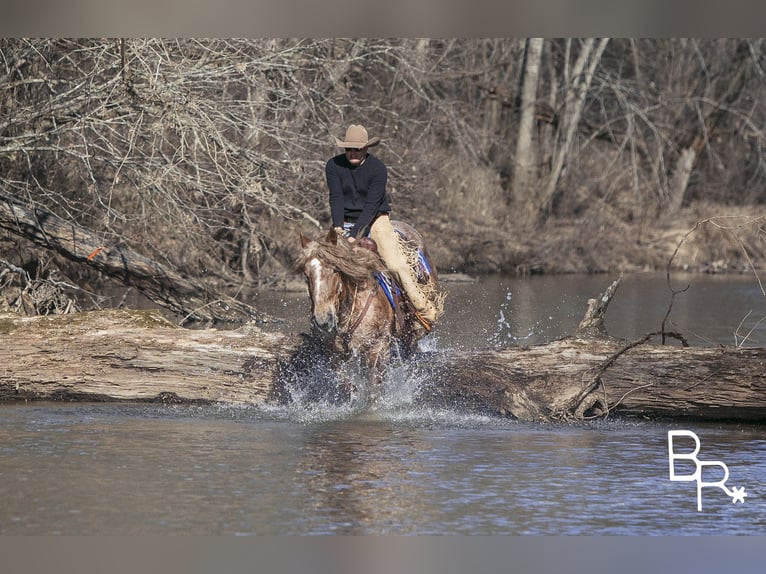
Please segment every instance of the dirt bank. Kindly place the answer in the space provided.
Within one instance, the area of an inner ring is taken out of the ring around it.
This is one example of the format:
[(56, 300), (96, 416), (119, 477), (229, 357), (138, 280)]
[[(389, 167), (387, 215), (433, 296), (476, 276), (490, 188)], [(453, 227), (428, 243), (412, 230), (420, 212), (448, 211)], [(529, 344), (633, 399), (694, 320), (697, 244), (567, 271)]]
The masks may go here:
[(524, 228), (511, 223), (493, 227), (483, 226), (469, 221), (460, 223), (458, 234), (453, 230), (454, 222), (437, 221), (423, 225), (437, 266), (442, 270), (469, 273), (558, 274), (565, 273), (610, 273), (665, 270), (671, 261), (671, 269), (707, 273), (749, 273), (766, 269), (766, 214), (756, 213), (750, 208), (724, 208), (717, 206), (698, 205), (685, 210), (671, 221), (660, 223), (643, 221), (626, 222), (603, 213), (597, 217), (553, 218), (537, 228)]

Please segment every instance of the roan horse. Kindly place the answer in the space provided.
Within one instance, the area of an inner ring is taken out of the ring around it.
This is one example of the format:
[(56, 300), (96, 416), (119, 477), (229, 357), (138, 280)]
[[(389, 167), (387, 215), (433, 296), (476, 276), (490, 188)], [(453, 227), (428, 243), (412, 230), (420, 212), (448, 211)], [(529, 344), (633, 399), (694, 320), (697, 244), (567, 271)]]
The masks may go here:
[[(394, 352), (405, 359), (417, 351), (417, 342), (430, 331), (430, 327), (418, 319), (411, 305), (395, 282), (386, 271), (385, 265), (372, 246), (365, 248), (366, 239), (351, 243), (339, 237), (333, 229), (320, 240), (311, 240), (301, 234), (302, 251), (295, 266), (305, 274), (311, 301), (312, 331), (322, 342), (321, 347), (336, 363), (358, 355), (371, 383), (375, 388), (382, 380), (382, 375)], [(419, 233), (407, 223), (392, 221), (400, 239), (411, 249), (416, 249), (425, 259), (419, 270), (419, 281), (438, 291), (438, 276)], [(371, 388), (373, 396), (377, 391)]]

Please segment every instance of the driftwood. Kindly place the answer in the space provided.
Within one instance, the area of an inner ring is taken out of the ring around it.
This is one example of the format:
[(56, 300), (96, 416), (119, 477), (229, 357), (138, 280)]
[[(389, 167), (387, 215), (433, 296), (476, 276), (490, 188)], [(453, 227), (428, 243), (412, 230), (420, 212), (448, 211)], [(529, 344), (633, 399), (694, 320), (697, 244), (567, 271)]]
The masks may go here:
[[(766, 350), (724, 347), (698, 348), (653, 344), (649, 335), (635, 341), (613, 340), (602, 332), (604, 312), (617, 287), (617, 282), (592, 304), (576, 335), (543, 345), (490, 350), (425, 354), (414, 366), (423, 382), (416, 400), (422, 404), (439, 405), (531, 421), (583, 420), (591, 417), (636, 416), (766, 422)], [(290, 399), (285, 380), (311, 370), (305, 338), (265, 333), (250, 324), (236, 330), (189, 330), (172, 325), (153, 312), (101, 311), (68, 315), (28, 318), (0, 316), (0, 401), (61, 400), (140, 401), (258, 405)]]
[(70, 260), (86, 265), (138, 290), (150, 300), (189, 320), (208, 323), (229, 322), (245, 322), (251, 320), (267, 321), (272, 320), (248, 305), (227, 296), (207, 292), (205, 288), (183, 277), (175, 270), (139, 254), (120, 243), (106, 242), (94, 232), (64, 220), (41, 208), (30, 208), (0, 193), (0, 228), (30, 240), (38, 245), (56, 252)]

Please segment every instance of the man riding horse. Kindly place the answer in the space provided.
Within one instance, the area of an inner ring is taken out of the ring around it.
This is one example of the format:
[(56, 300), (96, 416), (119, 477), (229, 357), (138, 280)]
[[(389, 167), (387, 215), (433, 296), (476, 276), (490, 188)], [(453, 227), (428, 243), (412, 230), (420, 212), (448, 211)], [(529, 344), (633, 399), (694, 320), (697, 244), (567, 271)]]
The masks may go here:
[(391, 208), (386, 188), (387, 178), (387, 168), (382, 161), (367, 151), (381, 142), (379, 137), (370, 138), (364, 126), (351, 124), (348, 128), (343, 139), (335, 138), (336, 146), (345, 151), (329, 159), (326, 164), (326, 174), (332, 223), (337, 233), (346, 237), (350, 243), (367, 236), (375, 242), (378, 253), (408, 297), (419, 319), (428, 331), (443, 313), (443, 294), (427, 288), (431, 283), (418, 282), (418, 256), (407, 248), (405, 240), (396, 232), (390, 221)]

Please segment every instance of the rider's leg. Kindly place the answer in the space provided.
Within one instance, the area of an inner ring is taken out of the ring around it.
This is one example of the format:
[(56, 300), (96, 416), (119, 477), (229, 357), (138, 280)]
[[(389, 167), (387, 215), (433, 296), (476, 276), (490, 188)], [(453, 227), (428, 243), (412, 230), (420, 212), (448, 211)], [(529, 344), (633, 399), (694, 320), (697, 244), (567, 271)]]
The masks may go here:
[(442, 312), (442, 301), (440, 297), (429, 298), (423, 287), (417, 282), (416, 262), (410, 261), (403, 249), (401, 242), (391, 223), (388, 215), (382, 214), (373, 223), (370, 230), (370, 236), (377, 244), (378, 252), (389, 270), (394, 274), (415, 308), (428, 323), (434, 323), (440, 316)]

